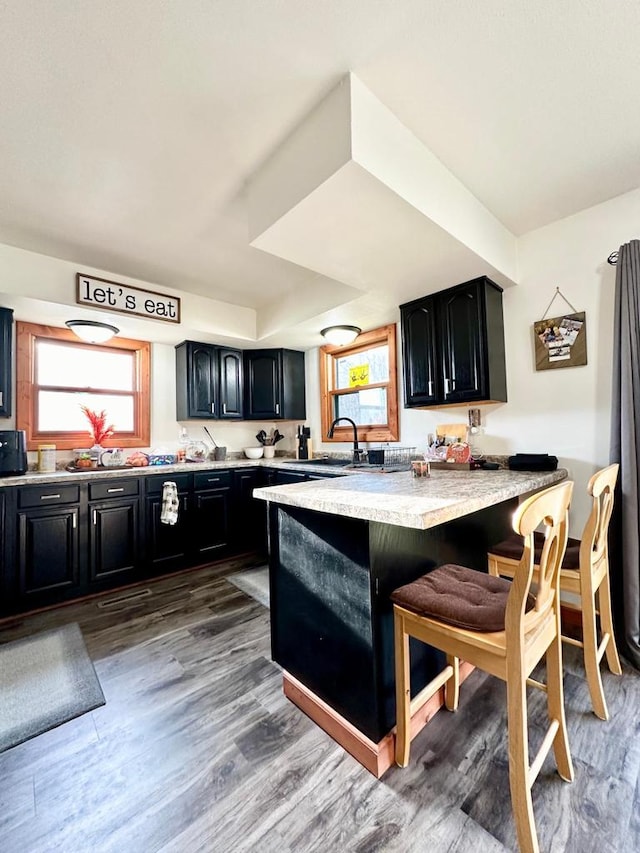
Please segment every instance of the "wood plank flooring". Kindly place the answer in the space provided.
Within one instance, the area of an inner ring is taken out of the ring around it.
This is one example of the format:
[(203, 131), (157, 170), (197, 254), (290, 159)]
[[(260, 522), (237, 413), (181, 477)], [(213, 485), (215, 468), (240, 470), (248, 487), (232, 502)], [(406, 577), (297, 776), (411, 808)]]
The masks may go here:
[[(80, 624), (107, 699), (106, 705), (0, 755), (0, 849), (5, 853), (128, 853), (191, 853), (196, 851), (281, 853), (454, 851), (480, 853), (516, 849), (508, 783), (504, 685), (476, 671), (463, 686), (458, 714), (441, 711), (413, 743), (409, 768), (394, 768), (377, 781), (282, 696), (280, 669), (270, 659), (269, 612), (225, 580), (226, 574), (257, 565), (249, 556), (158, 581), (142, 596), (118, 593), (0, 624), (0, 643), (74, 620)], [(592, 715), (578, 650), (565, 649), (565, 686), (569, 733), (576, 774), (573, 785), (562, 782), (549, 758), (532, 792), (542, 851), (624, 853), (640, 849), (640, 676), (627, 666), (622, 679), (605, 672), (604, 682), (612, 720), (605, 724)], [(532, 753), (544, 730), (544, 696), (531, 690), (530, 709)]]

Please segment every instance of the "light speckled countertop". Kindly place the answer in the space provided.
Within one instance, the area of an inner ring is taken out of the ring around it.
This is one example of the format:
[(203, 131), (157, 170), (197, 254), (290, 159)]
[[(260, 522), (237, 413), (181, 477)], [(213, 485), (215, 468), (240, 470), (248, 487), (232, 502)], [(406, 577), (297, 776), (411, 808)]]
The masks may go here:
[(31, 471), (23, 475), (0, 477), (0, 488), (4, 487), (69, 482), (88, 482), (119, 477), (161, 475), (247, 467), (280, 467), (308, 472), (341, 474), (341, 468), (315, 464), (308, 465), (304, 462), (285, 457), (277, 457), (268, 460), (262, 459), (255, 460), (239, 457), (217, 462), (211, 461), (200, 463), (183, 463), (137, 467), (104, 468), (88, 469), (84, 471), (68, 471), (64, 469), (49, 473), (42, 473)]
[(430, 478), (414, 478), (410, 472), (387, 474), (352, 474), (346, 477), (254, 489), (254, 496), (266, 501), (338, 515), (419, 529), (426, 529), (512, 498), (536, 491), (565, 479), (568, 473), (564, 468), (551, 472), (516, 472), (507, 470), (487, 471), (432, 471)]

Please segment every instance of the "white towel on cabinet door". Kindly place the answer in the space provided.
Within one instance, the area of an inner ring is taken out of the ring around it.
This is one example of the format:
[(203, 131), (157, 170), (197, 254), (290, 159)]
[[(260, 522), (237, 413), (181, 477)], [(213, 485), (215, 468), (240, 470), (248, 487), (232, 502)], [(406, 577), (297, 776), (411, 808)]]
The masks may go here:
[(162, 502), (161, 519), (161, 523), (171, 525), (175, 525), (178, 520), (179, 503), (176, 482), (168, 481), (163, 484)]

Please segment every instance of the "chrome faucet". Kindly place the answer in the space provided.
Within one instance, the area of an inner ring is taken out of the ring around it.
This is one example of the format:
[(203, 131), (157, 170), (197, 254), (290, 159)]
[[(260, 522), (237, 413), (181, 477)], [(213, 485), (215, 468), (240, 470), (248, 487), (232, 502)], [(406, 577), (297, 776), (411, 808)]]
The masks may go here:
[(347, 421), (352, 425), (354, 437), (353, 440), (353, 462), (357, 464), (360, 460), (360, 456), (363, 451), (359, 448), (358, 443), (357, 427), (355, 422), (351, 418), (345, 417), (339, 417), (334, 420), (331, 425), (328, 432), (328, 438), (333, 438), (334, 432), (334, 427), (341, 421)]

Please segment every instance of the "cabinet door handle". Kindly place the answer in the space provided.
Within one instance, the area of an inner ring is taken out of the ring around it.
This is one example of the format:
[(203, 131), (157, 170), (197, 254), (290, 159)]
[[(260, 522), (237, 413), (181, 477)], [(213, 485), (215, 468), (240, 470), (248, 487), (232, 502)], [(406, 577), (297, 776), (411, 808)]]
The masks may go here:
[(444, 387), (445, 394), (446, 396), (449, 392), (450, 388), (450, 381), (448, 378), (444, 378)]
[(433, 382), (432, 380), (428, 380), (428, 396), (433, 396)]
[(47, 495), (41, 495), (41, 500), (45, 500), (58, 499), (62, 496), (59, 494), (49, 494)]
[(4, 405), (3, 404), (3, 393), (4, 392), (0, 391), (0, 406)]
[(188, 502), (188, 498), (186, 497), (184, 497), (183, 502), (183, 508), (185, 512), (187, 510)]
[(215, 414), (215, 405), (212, 401), (211, 406), (211, 413), (214, 414)]
[(279, 403), (276, 403), (275, 406), (275, 414), (278, 415), (279, 415), (280, 411), (280, 407)]
[(77, 527), (77, 516), (75, 512), (74, 512), (72, 516), (72, 525), (73, 529), (76, 529)]
[(124, 487), (119, 487), (121, 488), (110, 488), (106, 491), (109, 493), (117, 493), (124, 492)]
[(207, 482), (211, 483), (216, 482), (220, 482), (220, 478), (208, 478)]
[(222, 410), (223, 414), (226, 414), (227, 412), (227, 407), (225, 402), (222, 406)]
[(97, 512), (94, 508), (93, 513), (93, 525), (96, 526), (97, 524)]

